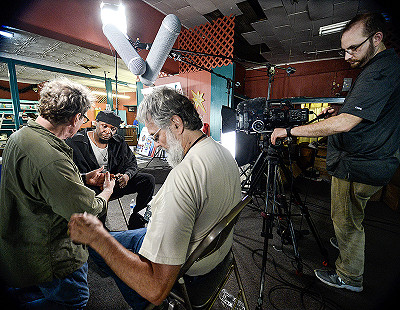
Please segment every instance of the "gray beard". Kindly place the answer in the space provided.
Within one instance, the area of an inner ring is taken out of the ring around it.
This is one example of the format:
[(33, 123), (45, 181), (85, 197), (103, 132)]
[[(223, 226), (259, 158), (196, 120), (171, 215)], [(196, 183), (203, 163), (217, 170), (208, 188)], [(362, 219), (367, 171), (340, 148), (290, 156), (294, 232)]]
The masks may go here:
[(184, 155), (184, 151), (180, 141), (174, 137), (173, 133), (168, 128), (166, 131), (166, 140), (168, 147), (168, 149), (166, 149), (167, 155), (167, 161), (172, 168), (175, 168), (183, 159)]

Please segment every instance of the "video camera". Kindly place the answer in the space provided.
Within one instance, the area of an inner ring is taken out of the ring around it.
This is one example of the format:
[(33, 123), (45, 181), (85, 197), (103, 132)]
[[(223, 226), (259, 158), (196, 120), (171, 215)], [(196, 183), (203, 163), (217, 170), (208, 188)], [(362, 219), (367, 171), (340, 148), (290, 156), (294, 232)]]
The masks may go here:
[(291, 126), (304, 124), (308, 122), (309, 116), (309, 109), (295, 109), (289, 99), (275, 100), (277, 99), (270, 100), (266, 100), (266, 98), (259, 97), (257, 98), (246, 100), (238, 104), (236, 112), (236, 130), (245, 132), (246, 134), (253, 133), (263, 133), (271, 131), (275, 128), (285, 128)]

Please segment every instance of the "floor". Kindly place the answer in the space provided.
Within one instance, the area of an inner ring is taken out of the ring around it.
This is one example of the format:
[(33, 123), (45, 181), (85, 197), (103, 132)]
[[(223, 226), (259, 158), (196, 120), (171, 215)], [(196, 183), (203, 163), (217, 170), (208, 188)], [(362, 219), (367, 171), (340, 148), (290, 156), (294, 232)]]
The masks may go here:
[[(264, 206), (262, 202), (246, 207), (243, 211), (235, 228), (234, 243), (233, 248), (249, 303), (250, 309), (255, 309), (258, 301), (261, 282), (263, 286), (263, 300), (261, 309), (388, 309), (388, 305), (398, 296), (400, 285), (400, 213), (392, 210), (381, 202), (370, 202), (367, 207), (364, 223), (366, 235), (366, 255), (364, 289), (360, 294), (329, 287), (315, 278), (313, 270), (317, 268), (324, 268), (324, 260), (314, 235), (309, 232), (309, 227), (304, 216), (300, 216), (300, 209), (293, 205), (291, 220), (294, 226), (303, 269), (301, 273), (298, 272), (298, 264), (294, 259), (292, 246), (288, 238), (281, 238), (276, 224), (273, 229), (273, 238), (268, 240), (265, 281), (260, 280), (263, 255), (263, 247), (265, 239), (261, 236), (263, 221), (262, 213)], [(330, 245), (329, 240), (333, 235), (333, 228), (331, 220), (329, 203), (330, 199), (329, 183), (326, 179), (312, 180), (299, 177), (296, 181), (298, 191), (305, 205), (304, 212), (309, 214), (324, 247), (328, 252), (331, 266), (339, 253)], [(102, 278), (91, 266), (88, 270), (91, 295), (87, 309), (129, 309), (111, 278)], [(126, 225), (117, 201), (110, 202), (106, 225), (112, 230), (126, 230)], [(169, 171), (161, 160), (148, 167), (149, 171), (156, 171), (157, 191)], [(128, 214), (130, 200), (135, 198), (135, 194), (122, 199), (124, 214)], [(226, 287), (227, 292), (233, 293), (235, 289), (234, 281), (229, 281)], [(220, 301), (213, 307), (217, 309), (226, 309)]]

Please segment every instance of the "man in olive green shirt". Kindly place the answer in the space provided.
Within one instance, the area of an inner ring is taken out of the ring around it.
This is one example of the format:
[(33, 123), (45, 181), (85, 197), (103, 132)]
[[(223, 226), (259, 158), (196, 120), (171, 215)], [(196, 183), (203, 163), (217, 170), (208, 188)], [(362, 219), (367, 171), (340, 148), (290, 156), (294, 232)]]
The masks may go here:
[(103, 186), (104, 190), (98, 195), (83, 183), (96, 184), (100, 175), (100, 169), (87, 173), (84, 181), (72, 159), (72, 150), (63, 140), (73, 136), (87, 119), (85, 115), (92, 103), (91, 93), (87, 88), (66, 79), (58, 79), (47, 83), (42, 89), (39, 104), (39, 115), (36, 121), (29, 121), (27, 125), (10, 136), (3, 153), (3, 161), (0, 190), (0, 274), (2, 282), (8, 287), (18, 288), (37, 285), (43, 295), (42, 299), (36, 301), (44, 309), (55, 307), (59, 309), (80, 309), (86, 305), (89, 295), (87, 283), (87, 263), (88, 253), (86, 247), (72, 242), (68, 237), (67, 224), (73, 213), (85, 212), (97, 215), (106, 211), (107, 202), (112, 193), (115, 182), (107, 173)]

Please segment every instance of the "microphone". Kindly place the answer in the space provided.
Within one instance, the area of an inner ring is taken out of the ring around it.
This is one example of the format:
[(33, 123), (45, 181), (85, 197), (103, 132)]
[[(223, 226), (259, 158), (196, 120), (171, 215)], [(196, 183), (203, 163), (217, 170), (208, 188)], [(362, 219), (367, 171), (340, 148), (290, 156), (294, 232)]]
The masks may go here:
[(118, 53), (131, 72), (135, 75), (140, 75), (146, 72), (146, 63), (137, 52), (129, 40), (115, 25), (111, 24), (105, 24), (103, 27), (103, 32), (111, 44)]
[(181, 24), (179, 19), (173, 14), (168, 14), (163, 20), (159, 30), (147, 56), (146, 61), (146, 69), (144, 73), (140, 76), (140, 80), (144, 85), (151, 86), (157, 78), (160, 71), (166, 60), (180, 32), (181, 28)]

